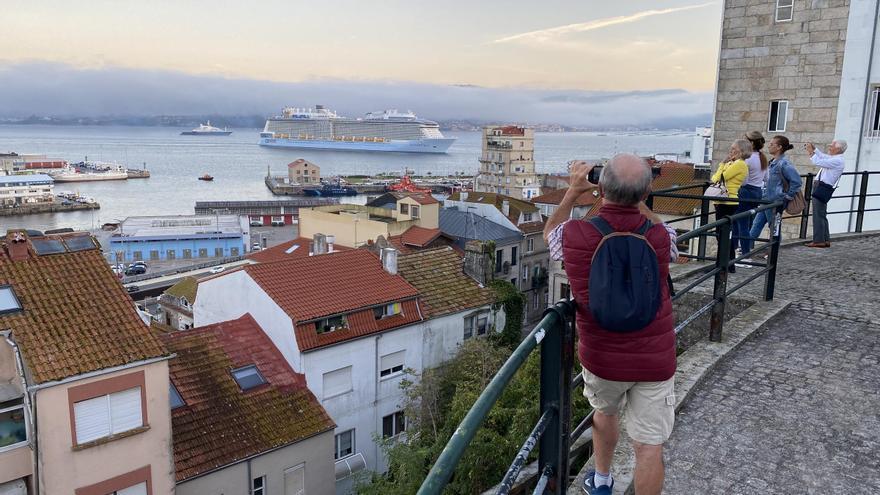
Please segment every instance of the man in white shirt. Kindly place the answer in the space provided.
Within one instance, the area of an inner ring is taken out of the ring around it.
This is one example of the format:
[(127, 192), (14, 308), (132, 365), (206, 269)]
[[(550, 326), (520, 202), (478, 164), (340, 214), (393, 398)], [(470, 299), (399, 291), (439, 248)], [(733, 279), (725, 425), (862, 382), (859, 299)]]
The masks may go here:
[[(813, 188), (817, 192), (822, 188), (835, 188), (844, 170), (845, 164), (843, 154), (847, 148), (846, 140), (833, 140), (827, 149), (827, 154), (816, 149), (812, 143), (806, 143), (806, 150), (811, 156), (812, 163), (821, 168)], [(813, 241), (806, 244), (807, 247), (818, 248), (827, 248), (831, 246), (829, 228), (827, 217), (827, 202), (823, 201), (814, 194), (812, 198), (813, 228)]]

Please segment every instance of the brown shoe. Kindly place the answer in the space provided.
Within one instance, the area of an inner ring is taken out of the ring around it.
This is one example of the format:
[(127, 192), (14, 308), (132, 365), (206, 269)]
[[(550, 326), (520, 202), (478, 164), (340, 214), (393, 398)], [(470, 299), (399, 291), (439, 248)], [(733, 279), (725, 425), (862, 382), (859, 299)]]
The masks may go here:
[(805, 244), (806, 247), (815, 248), (826, 248), (830, 247), (830, 243), (826, 242), (810, 242)]

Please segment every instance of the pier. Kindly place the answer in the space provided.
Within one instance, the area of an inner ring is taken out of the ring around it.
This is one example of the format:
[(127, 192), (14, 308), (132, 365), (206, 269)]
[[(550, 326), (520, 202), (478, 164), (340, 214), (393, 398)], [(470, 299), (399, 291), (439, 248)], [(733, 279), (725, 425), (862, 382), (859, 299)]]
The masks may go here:
[[(388, 177), (375, 177), (365, 178), (361, 176), (339, 176), (345, 181), (344, 186), (354, 188), (358, 194), (373, 195), (383, 194), (387, 191), (387, 187), (400, 179), (399, 177), (390, 180)], [(471, 181), (472, 177), (429, 177), (413, 176), (412, 179), (428, 179), (432, 182), (420, 182), (417, 186), (431, 189), (432, 193), (439, 194), (449, 194), (461, 188), (461, 184)], [(267, 175), (264, 180), (267, 187), (274, 195), (305, 196), (304, 189), (313, 189), (321, 186), (315, 185), (289, 184), (287, 176), (277, 176)]]
[(69, 204), (65, 204), (60, 202), (52, 203), (41, 203), (17, 205), (13, 207), (4, 207), (0, 208), (0, 216), (14, 216), (31, 214), (64, 212), (71, 211), (100, 209), (99, 203), (74, 202)]

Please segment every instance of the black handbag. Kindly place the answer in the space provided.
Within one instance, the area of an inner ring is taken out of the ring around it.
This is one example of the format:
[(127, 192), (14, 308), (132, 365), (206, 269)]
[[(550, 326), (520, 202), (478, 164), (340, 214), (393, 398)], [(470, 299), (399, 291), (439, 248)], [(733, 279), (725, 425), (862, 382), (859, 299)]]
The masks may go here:
[(824, 182), (818, 181), (816, 185), (813, 189), (811, 196), (818, 201), (822, 202), (827, 204), (830, 200), (835, 190), (833, 186)]

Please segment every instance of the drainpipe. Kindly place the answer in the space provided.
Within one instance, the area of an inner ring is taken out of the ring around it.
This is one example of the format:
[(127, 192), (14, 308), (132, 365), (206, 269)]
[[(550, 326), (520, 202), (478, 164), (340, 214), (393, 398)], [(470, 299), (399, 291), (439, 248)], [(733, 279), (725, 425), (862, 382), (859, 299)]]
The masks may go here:
[[(373, 412), (374, 414), (373, 428), (378, 424), (378, 407), (379, 403), (378, 392), (380, 378), (379, 376), (380, 372), (379, 349), (378, 351), (379, 342), (381, 338), (381, 333), (374, 338), (374, 362), (375, 366), (373, 378), (374, 386)], [(378, 466), (379, 455), (380, 455), (378, 443), (374, 441), (373, 443), (374, 449), (374, 458)]]
[(39, 471), (40, 462), (39, 464), (37, 433), (36, 410), (36, 404), (30, 395), (36, 393), (28, 390), (24, 372), (24, 366), (19, 347), (11, 337), (11, 330), (0, 331), (0, 334), (12, 349), (15, 357), (16, 370), (21, 381), (25, 408), (30, 411), (30, 419), (26, 418), (26, 425), (31, 429), (33, 434), (30, 443), (33, 451), (34, 463), (33, 485), (35, 493), (40, 494), (39, 485), (40, 478)]
[[(246, 464), (247, 474), (247, 494), (250, 495), (253, 493), (252, 475), (251, 464), (251, 460), (249, 457)], [(264, 489), (265, 492), (265, 486)]]
[[(870, 94), (871, 86), (871, 77), (877, 32), (878, 16), (880, 16), (880, 0), (875, 0), (875, 13), (873, 19), (873, 27), (866, 74), (866, 78), (864, 96), (862, 108), (863, 109), (860, 127), (854, 172), (860, 171), (860, 158), (862, 154), (862, 147), (864, 139), (867, 109), (866, 105)], [(853, 180), (852, 189), (850, 201), (851, 201), (850, 210), (854, 210), (856, 206), (857, 196), (856, 180)], [(853, 213), (850, 212), (848, 232), (851, 232), (853, 228)]]

